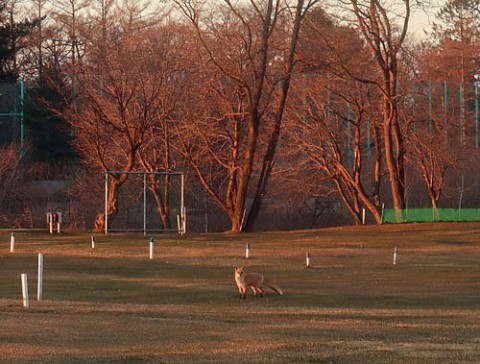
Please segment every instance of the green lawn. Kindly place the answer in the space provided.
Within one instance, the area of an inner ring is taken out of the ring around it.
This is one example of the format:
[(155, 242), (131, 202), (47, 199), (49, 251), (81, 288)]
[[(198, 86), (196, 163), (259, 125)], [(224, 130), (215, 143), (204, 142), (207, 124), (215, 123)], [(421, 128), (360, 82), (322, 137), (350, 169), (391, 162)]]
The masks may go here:
[[(0, 231), (0, 363), (450, 363), (479, 363), (480, 357), (480, 223), (444, 223), (353, 227), (309, 231), (242, 234), (155, 235), (155, 258), (149, 260), (149, 238), (139, 234), (96, 235), (96, 250), (91, 249), (90, 234), (68, 233), (59, 236), (36, 232), (16, 232), (16, 250), (10, 254), (10, 231)], [(282, 297), (267, 289), (265, 298), (254, 298), (249, 290), (246, 301), (239, 300), (233, 277), (233, 265), (246, 265), (250, 271), (263, 273), (277, 282), (285, 292)], [(39, 252), (44, 253), (44, 301), (36, 301), (37, 273), (37, 257)], [(29, 277), (30, 308), (22, 308), (20, 276), (24, 271)], [(305, 254), (310, 251), (312, 269), (305, 268)], [(245, 259), (245, 243), (250, 242), (250, 259)], [(397, 265), (392, 264), (395, 244), (398, 248)]]

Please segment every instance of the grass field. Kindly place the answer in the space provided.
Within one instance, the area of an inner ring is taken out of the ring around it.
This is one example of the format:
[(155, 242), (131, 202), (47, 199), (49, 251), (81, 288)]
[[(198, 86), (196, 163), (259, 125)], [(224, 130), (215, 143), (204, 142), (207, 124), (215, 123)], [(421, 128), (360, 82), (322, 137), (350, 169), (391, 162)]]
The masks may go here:
[[(149, 260), (149, 239), (142, 235), (114, 234), (96, 236), (96, 250), (91, 249), (90, 234), (67, 233), (61, 236), (37, 232), (16, 232), (16, 252), (10, 253), (10, 231), (0, 231), (0, 363), (479, 363), (480, 357), (480, 223), (457, 223), (453, 224), (424, 224), (354, 227), (308, 231), (233, 235), (229, 234), (155, 235), (155, 259)], [(233, 277), (233, 265), (246, 265), (250, 271), (262, 272), (281, 286), (286, 294), (281, 297), (268, 289), (264, 298), (255, 298), (250, 293), (245, 301), (239, 300)], [(38, 252), (44, 253), (44, 301), (36, 301)], [(20, 276), (25, 271), (29, 278), (30, 308), (22, 308)], [(305, 267), (305, 251), (311, 252), (311, 269)], [(394, 245), (398, 247), (397, 265), (392, 265)], [(250, 259), (245, 259), (245, 243), (250, 242)]]

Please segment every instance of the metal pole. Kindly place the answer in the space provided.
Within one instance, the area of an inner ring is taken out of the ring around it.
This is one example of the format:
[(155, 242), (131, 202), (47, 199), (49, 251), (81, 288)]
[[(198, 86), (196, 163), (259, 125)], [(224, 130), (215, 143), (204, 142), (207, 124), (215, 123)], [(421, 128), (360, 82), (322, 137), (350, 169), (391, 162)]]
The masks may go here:
[(181, 221), (183, 221), (184, 217), (183, 218), (184, 208), (184, 175), (182, 172), (181, 177), (181, 210), (180, 208)]
[(10, 249), (10, 253), (13, 253), (15, 248), (15, 234), (13, 231), (11, 234)]
[(24, 145), (25, 134), (24, 127), (24, 95), (25, 97), (24, 88), (24, 80), (20, 78), (20, 143), (21, 147), (20, 152), (21, 157), (23, 157), (25, 152)]
[(476, 81), (475, 84), (475, 120), (476, 140), (476, 146), (478, 149), (479, 145), (479, 110), (480, 104), (479, 106), (478, 89), (478, 81)]
[[(417, 99), (417, 95), (416, 97), (417, 91), (417, 85), (414, 83), (412, 87), (412, 95), (413, 99), (412, 112), (412, 117), (413, 121), (417, 120), (416, 119), (416, 115)], [(413, 126), (413, 130), (415, 134), (416, 131), (415, 126), (416, 123), (414, 121)]]
[(152, 237), (150, 238), (149, 247), (149, 259), (152, 260), (154, 259), (154, 238)]
[(204, 209), (205, 221), (205, 225), (204, 230), (205, 228), (205, 233), (208, 233), (208, 218), (207, 203), (207, 199), (205, 195), (204, 200)]
[(186, 220), (187, 218), (186, 209), (184, 206), (183, 214), (182, 227), (182, 231), (184, 235), (186, 232), (187, 221)]
[(108, 233), (108, 212), (107, 214), (108, 206), (108, 172), (105, 172), (105, 214), (104, 219), (105, 221), (104, 226), (104, 230), (106, 236)]
[(463, 82), (460, 82), (459, 87), (459, 92), (460, 112), (460, 144), (463, 144), (464, 140), (463, 125), (464, 122), (463, 117), (464, 119), (463, 110)]
[(446, 137), (445, 140), (445, 144), (449, 145), (448, 144), (448, 81), (444, 81), (444, 121), (445, 133)]
[(347, 101), (347, 153), (350, 154), (351, 152), (351, 119), (352, 115), (351, 106), (350, 102)]
[(28, 277), (27, 273), (21, 273), (21, 277), (22, 293), (22, 299), (23, 307), (28, 308), (29, 306), (29, 302), (28, 281)]
[(433, 87), (431, 79), (429, 82), (429, 135), (431, 136), (433, 132), (433, 119), (432, 115), (433, 115), (432, 105), (433, 91)]
[(43, 298), (43, 277), (44, 257), (42, 253), (38, 253), (38, 270), (37, 289), (37, 301), (41, 301)]
[(146, 203), (146, 172), (143, 172), (143, 177), (144, 175), (143, 182), (143, 213), (144, 221), (143, 225), (144, 232), (144, 236), (146, 236), (147, 223), (147, 219), (146, 214), (147, 214)]

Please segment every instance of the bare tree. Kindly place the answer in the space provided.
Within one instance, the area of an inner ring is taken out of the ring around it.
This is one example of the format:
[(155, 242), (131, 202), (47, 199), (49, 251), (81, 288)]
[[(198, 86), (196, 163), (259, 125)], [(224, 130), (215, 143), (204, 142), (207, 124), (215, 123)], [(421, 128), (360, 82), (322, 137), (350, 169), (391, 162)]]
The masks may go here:
[[(39, 23), (35, 33), (33, 35), (33, 41), (32, 48), (30, 54), (33, 58), (30, 62), (30, 64), (35, 65), (36, 72), (41, 80), (44, 74), (43, 70), (44, 62), (44, 43), (46, 38), (44, 28), (45, 24), (46, 12), (46, 8), (47, 0), (34, 0), (35, 13), (39, 20)], [(35, 71), (30, 72), (35, 74)]]
[[(150, 47), (149, 34), (155, 29), (143, 26), (134, 27), (129, 13), (127, 18), (117, 18), (117, 26), (122, 26), (124, 31), (120, 35), (113, 26), (113, 32), (108, 33), (109, 39), (107, 43), (101, 41), (97, 43), (94, 38), (82, 40), (88, 49), (88, 61), (78, 63), (74, 69), (74, 82), (64, 95), (68, 106), (65, 110), (58, 110), (62, 117), (69, 121), (74, 128), (76, 139), (76, 147), (82, 157), (83, 163), (100, 171), (115, 171), (128, 172), (133, 170), (137, 162), (137, 154), (157, 120), (160, 100), (158, 96), (161, 86), (156, 78), (155, 67), (159, 65), (151, 62), (160, 59)], [(117, 211), (117, 190), (127, 181), (128, 174), (121, 173), (110, 178), (107, 213), (112, 219)], [(97, 230), (103, 230), (105, 217), (103, 212), (99, 212), (95, 224)]]
[[(444, 61), (450, 60), (450, 67), (443, 70), (452, 76), (445, 79), (457, 79), (461, 82), (460, 87), (463, 93), (468, 81), (472, 82), (474, 77), (478, 72), (480, 64), (480, 59), (478, 53), (478, 48), (480, 40), (480, 36), (478, 15), (480, 12), (480, 2), (477, 0), (451, 0), (446, 2), (437, 14), (437, 18), (440, 22), (435, 22), (433, 35), (436, 41), (440, 43), (438, 58)], [(466, 145), (467, 126), (463, 121), (461, 128), (462, 144)], [(461, 101), (461, 116), (467, 115), (467, 98), (463, 97)]]
[(53, 8), (52, 15), (53, 19), (63, 25), (59, 28), (66, 34), (63, 40), (69, 49), (70, 64), (72, 74), (75, 73), (75, 68), (78, 62), (83, 56), (83, 52), (81, 38), (79, 34), (79, 30), (84, 24), (86, 20), (82, 13), (83, 10), (89, 5), (85, 0), (63, 0), (59, 1), (53, 2)]
[(312, 13), (304, 27), (299, 48), (299, 59), (304, 66), (302, 76), (294, 78), (291, 101), (288, 114), (287, 151), (294, 153), (291, 159), (299, 174), (310, 176), (317, 175), (320, 183), (326, 177), (331, 190), (337, 194), (357, 224), (362, 222), (362, 211), (364, 207), (369, 211), (377, 223), (381, 223), (381, 203), (380, 194), (381, 180), (384, 175), (381, 130), (381, 111), (378, 106), (378, 101), (381, 95), (373, 82), (368, 81), (374, 71), (371, 62), (371, 57), (358, 32), (351, 28), (338, 24), (321, 10)]
[(409, 153), (408, 154), (410, 162), (417, 170), (425, 185), (429, 198), (431, 202), (432, 208), (436, 209), (444, 187), (446, 172), (450, 169), (456, 169), (458, 162), (459, 154), (454, 153), (453, 149), (441, 147), (445, 145), (445, 134), (441, 132), (437, 132), (431, 136), (427, 133), (420, 133), (411, 133), (408, 139), (407, 145)]
[(242, 228), (242, 222), (247, 209), (247, 198), (252, 197), (246, 218), (246, 229), (252, 229), (266, 194), (266, 186), (275, 163), (275, 155), (281, 130), (284, 111), (294, 67), (297, 42), (301, 23), (306, 13), (315, 2), (298, 1), (291, 7), (281, 0), (271, 0), (264, 2), (251, 1), (244, 7), (225, 0), (222, 7), (205, 14), (197, 2), (180, 1), (176, 2), (196, 31), (204, 50), (205, 65), (209, 67), (204, 75), (207, 87), (203, 107), (210, 105), (207, 109), (191, 113), (190, 127), (182, 132), (183, 153), (189, 160), (206, 190), (228, 215), (231, 221), (231, 230), (238, 233)]
[[(398, 103), (400, 96), (398, 87), (399, 81), (399, 56), (402, 50), (402, 46), (406, 38), (409, 24), (411, 9), (410, 0), (405, 0), (401, 2), (391, 4), (389, 9), (387, 3), (377, 0), (372, 1), (350, 0), (353, 11), (358, 27), (371, 50), (378, 70), (380, 74), (378, 85), (383, 95), (382, 108), (382, 125), (385, 162), (388, 170), (394, 209), (399, 213), (405, 206), (404, 194), (405, 186), (405, 156), (404, 133), (401, 127), (399, 118)], [(371, 81), (378, 82), (373, 77)]]
[[(295, 154), (296, 168), (306, 175), (320, 173), (328, 178), (333, 188), (357, 224), (362, 223), (362, 211), (364, 207), (369, 211), (377, 223), (381, 224), (380, 201), (381, 159), (380, 140), (378, 129), (378, 122), (372, 118), (372, 112), (367, 95), (365, 84), (349, 82), (349, 91), (338, 95), (334, 102), (331, 91), (325, 94), (319, 87), (315, 87), (315, 77), (310, 74), (309, 85), (304, 85), (304, 102), (298, 101), (292, 105), (301, 105), (298, 111), (293, 110), (289, 119), (288, 138), (290, 152)], [(332, 83), (346, 84), (344, 80), (337, 78), (329, 80)], [(375, 146), (372, 150), (371, 145)]]
[[(476, 77), (479, 65), (478, 50), (479, 40), (478, 21), (479, 1), (447, 1), (437, 14), (437, 20), (434, 24), (431, 41), (424, 44), (423, 51), (417, 54), (417, 69), (422, 79), (414, 79), (418, 89), (429, 96), (424, 98), (423, 106), (418, 102), (414, 123), (417, 128), (409, 128), (409, 138), (408, 142), (409, 160), (423, 180), (433, 208), (437, 208), (442, 196), (447, 196), (443, 201), (448, 203), (448, 196), (456, 190), (457, 179), (449, 180), (448, 175), (460, 174), (462, 170), (475, 170), (476, 160), (476, 152), (471, 146), (478, 146), (478, 136), (468, 126), (468, 121), (477, 118), (478, 104)], [(466, 178), (472, 178), (476, 184), (477, 173), (468, 173)], [(421, 128), (421, 114), (424, 123), (428, 123), (428, 127)]]
[[(186, 75), (187, 70), (191, 68), (183, 51), (177, 51), (181, 49), (187, 49), (191, 39), (186, 39), (181, 29), (171, 24), (167, 26), (160, 26), (148, 36), (144, 43), (146, 47), (145, 65), (149, 70), (151, 79), (150, 92), (152, 97), (149, 101), (155, 114), (155, 123), (147, 132), (144, 143), (140, 147), (138, 151), (138, 161), (146, 172), (168, 172), (175, 171), (178, 165), (178, 156), (175, 152), (174, 147), (176, 140), (173, 126), (179, 111), (187, 101), (187, 90), (191, 84), (191, 80)], [(171, 229), (170, 212), (170, 185), (171, 177), (167, 175), (158, 175), (151, 173), (149, 177), (148, 186), (154, 197), (157, 207), (157, 211), (164, 228)]]

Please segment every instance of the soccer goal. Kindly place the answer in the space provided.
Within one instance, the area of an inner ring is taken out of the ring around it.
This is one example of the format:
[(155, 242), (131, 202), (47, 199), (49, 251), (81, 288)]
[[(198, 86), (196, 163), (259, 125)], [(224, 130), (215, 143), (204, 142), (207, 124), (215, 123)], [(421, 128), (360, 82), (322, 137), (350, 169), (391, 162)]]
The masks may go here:
[[(134, 172), (106, 171), (105, 176), (105, 233), (125, 231), (143, 231), (145, 236), (148, 232), (159, 232), (176, 231), (182, 234), (186, 232), (186, 211), (184, 203), (184, 175), (180, 172)], [(107, 215), (110, 179), (119, 177), (121, 175), (127, 175), (126, 181), (118, 188), (116, 196), (117, 202), (117, 211), (113, 217)]]

